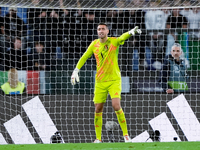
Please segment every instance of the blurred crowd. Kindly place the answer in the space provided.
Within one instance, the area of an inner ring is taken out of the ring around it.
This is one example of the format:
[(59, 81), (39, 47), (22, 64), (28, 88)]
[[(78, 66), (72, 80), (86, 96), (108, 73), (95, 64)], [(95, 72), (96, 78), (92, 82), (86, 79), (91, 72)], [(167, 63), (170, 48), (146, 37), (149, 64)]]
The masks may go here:
[[(77, 9), (64, 9), (62, 0), (58, 1), (61, 3), (57, 3), (61, 9), (43, 8), (39, 8), (40, 2), (39, 0), (32, 0), (32, 8), (28, 8), (4, 7), (0, 8), (0, 70), (8, 70), (11, 68), (15, 68), (18, 70), (45, 70), (58, 69), (54, 66), (66, 64), (74, 66), (80, 57), (86, 50), (89, 45), (94, 39), (98, 38), (96, 31), (98, 23), (105, 22), (109, 25), (110, 32), (109, 36), (119, 36), (123, 33), (137, 26), (143, 30), (142, 34), (132, 37), (121, 49), (121, 62), (122, 70), (143, 69), (147, 69), (152, 64), (152, 69), (161, 69), (164, 58), (170, 53), (171, 46), (180, 39), (180, 35), (187, 30), (187, 34), (194, 40), (199, 41), (200, 37), (199, 31), (198, 31), (200, 23), (200, 11), (198, 7), (187, 7), (183, 9), (176, 7), (172, 9), (168, 9), (174, 1), (170, 2), (152, 0), (145, 4), (147, 4), (149, 8), (162, 4), (162, 9), (147, 9), (123, 10), (127, 1), (123, 0), (115, 1), (115, 5), (113, 10), (109, 10), (81, 9), (80, 3), (77, 3)], [(141, 6), (142, 0), (129, 0), (129, 7), (134, 6), (133, 8)], [(195, 1), (188, 0), (184, 0), (182, 4), (185, 6), (192, 6)], [(138, 65), (141, 68), (133, 68), (133, 59), (138, 59)], [(186, 29), (180, 31), (176, 29)], [(48, 1), (52, 3), (54, 1), (50, 0)], [(134, 57), (137, 52), (137, 58)], [(187, 59), (185, 54), (183, 57)], [(151, 58), (149, 62), (148, 56)]]

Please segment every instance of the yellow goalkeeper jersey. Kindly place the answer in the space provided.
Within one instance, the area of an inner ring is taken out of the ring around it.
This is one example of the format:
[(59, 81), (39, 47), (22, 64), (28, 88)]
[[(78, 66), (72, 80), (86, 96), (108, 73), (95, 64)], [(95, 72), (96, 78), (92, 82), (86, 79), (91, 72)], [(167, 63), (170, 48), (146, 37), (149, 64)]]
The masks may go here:
[(96, 82), (104, 82), (117, 80), (121, 80), (121, 75), (120, 70), (118, 64), (118, 58), (119, 46), (124, 44), (124, 41), (128, 39), (131, 35), (127, 32), (118, 37), (119, 38), (113, 37), (108, 37), (107, 41), (105, 43), (101, 43), (99, 39), (94, 40), (90, 45), (77, 64), (76, 68), (81, 69), (81, 68), (84, 64), (88, 58), (90, 58), (94, 53), (94, 55), (96, 59), (96, 67), (97, 71), (95, 79), (96, 79)]

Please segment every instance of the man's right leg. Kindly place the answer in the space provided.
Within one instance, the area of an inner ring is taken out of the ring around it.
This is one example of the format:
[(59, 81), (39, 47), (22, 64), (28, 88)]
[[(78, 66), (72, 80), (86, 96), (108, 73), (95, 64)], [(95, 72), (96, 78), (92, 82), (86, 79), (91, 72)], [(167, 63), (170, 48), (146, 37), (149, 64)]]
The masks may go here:
[(96, 140), (97, 138), (100, 142), (101, 140), (102, 125), (103, 124), (102, 117), (103, 107), (104, 103), (98, 103), (100, 104), (95, 104), (95, 117), (94, 121), (96, 136)]
[(108, 92), (106, 86), (106, 84), (98, 83), (96, 81), (95, 86), (94, 97), (93, 101), (95, 106), (95, 116), (94, 121), (96, 136), (96, 141), (95, 139), (94, 143), (101, 143), (101, 136), (103, 121), (102, 116), (104, 103), (105, 103), (107, 98)]

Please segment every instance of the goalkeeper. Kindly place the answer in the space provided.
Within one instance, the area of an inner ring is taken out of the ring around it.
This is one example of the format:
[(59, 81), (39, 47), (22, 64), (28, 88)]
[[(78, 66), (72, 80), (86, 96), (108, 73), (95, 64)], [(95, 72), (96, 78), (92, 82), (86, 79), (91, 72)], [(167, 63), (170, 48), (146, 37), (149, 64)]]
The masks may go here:
[(120, 101), (121, 97), (121, 75), (118, 64), (118, 58), (119, 46), (124, 44), (125, 40), (126, 40), (133, 35), (137, 33), (141, 34), (141, 30), (136, 27), (128, 32), (124, 33), (119, 38), (112, 37), (108, 37), (109, 29), (105, 23), (100, 23), (97, 28), (97, 31), (99, 39), (94, 40), (90, 45), (87, 50), (79, 60), (74, 71), (73, 72), (71, 78), (71, 82), (73, 86), (80, 80), (78, 75), (79, 71), (89, 57), (90, 58), (93, 53), (96, 59), (97, 66), (96, 64), (97, 71), (95, 79), (95, 84), (94, 97), (93, 99), (95, 107), (95, 117), (94, 122), (96, 135), (96, 139), (93, 143), (101, 143), (102, 120), (103, 106), (106, 101), (108, 93), (110, 94), (112, 101), (112, 106), (114, 109), (118, 119), (118, 121), (123, 132), (125, 142), (132, 142), (128, 134), (126, 120), (123, 110), (122, 110)]

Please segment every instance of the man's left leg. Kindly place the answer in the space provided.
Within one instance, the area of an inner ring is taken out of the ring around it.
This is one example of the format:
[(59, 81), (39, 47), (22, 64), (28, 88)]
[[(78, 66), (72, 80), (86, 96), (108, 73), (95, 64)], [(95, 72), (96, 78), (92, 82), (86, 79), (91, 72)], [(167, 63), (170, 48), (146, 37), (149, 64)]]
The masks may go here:
[(118, 119), (118, 121), (123, 132), (123, 136), (129, 135), (128, 134), (127, 125), (125, 116), (123, 111), (121, 107), (120, 100), (119, 98), (113, 98), (112, 101), (112, 105), (114, 109)]
[(118, 119), (118, 121), (122, 130), (125, 142), (131, 142), (131, 140), (128, 134), (127, 125), (126, 119), (123, 111), (121, 107), (121, 100), (120, 102), (121, 94), (121, 80), (117, 81), (113, 82), (113, 83), (109, 88), (109, 93), (111, 97), (112, 101), (112, 106), (114, 109)]

